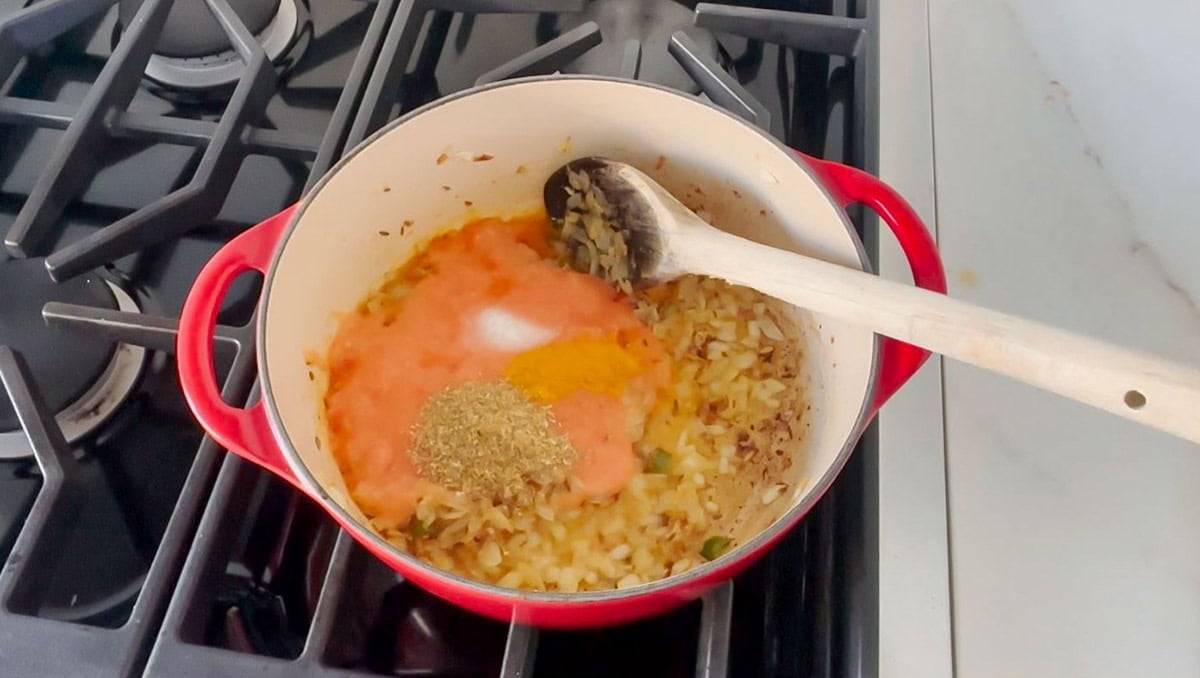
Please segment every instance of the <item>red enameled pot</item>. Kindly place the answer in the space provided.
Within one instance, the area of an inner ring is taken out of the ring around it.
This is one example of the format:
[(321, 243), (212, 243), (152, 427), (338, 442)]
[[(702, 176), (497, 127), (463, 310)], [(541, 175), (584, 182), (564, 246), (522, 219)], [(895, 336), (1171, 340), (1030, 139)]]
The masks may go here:
[[(540, 206), (542, 183), (550, 172), (572, 158), (593, 155), (612, 157), (638, 166), (721, 228), (773, 246), (787, 248), (860, 269), (869, 267), (865, 251), (844, 209), (859, 202), (877, 213), (900, 242), (919, 286), (944, 293), (945, 275), (933, 241), (913, 209), (892, 189), (859, 169), (802, 156), (740, 119), (691, 96), (647, 84), (614, 79), (556, 76), (509, 81), (444, 98), (397, 119), (349, 153), (297, 204), (242, 233), (218, 252), (200, 273), (186, 301), (179, 327), (178, 360), (183, 391), (200, 424), (221, 445), (292, 483), (320, 505), (370, 552), (420, 587), (469, 610), (499, 619), (552, 627), (589, 627), (619, 623), (662, 612), (691, 600), (751, 565), (804, 516), (834, 481), (875, 412), (921, 366), (929, 354), (835, 320), (794, 309), (806, 335), (807, 383), (814, 426), (786, 452), (795, 456), (789, 494), (768, 526), (714, 561), (679, 575), (627, 589), (572, 593), (519, 591), (478, 583), (438, 569), (390, 545), (376, 533), (350, 497), (326, 442), (321, 404), (323, 380), (305, 358), (324, 353), (339, 314), (349, 309), (431, 236), (475, 217), (523, 213)], [(213, 369), (213, 336), (218, 309), (233, 279), (247, 270), (265, 274), (256, 331), (261, 400), (245, 409), (223, 403)]]

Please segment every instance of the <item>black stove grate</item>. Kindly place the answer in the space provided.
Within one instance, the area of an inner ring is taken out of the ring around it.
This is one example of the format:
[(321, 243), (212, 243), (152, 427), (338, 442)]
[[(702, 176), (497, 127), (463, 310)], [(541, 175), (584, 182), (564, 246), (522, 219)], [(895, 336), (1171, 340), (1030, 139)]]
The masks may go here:
[[(876, 665), (873, 435), (870, 431), (837, 483), (798, 529), (751, 571), (678, 612), (630, 626), (598, 632), (552, 632), (482, 620), (425, 595), (370, 557), (313, 505), (279, 480), (220, 450), (205, 437), (190, 462), (128, 605), (112, 620), (63, 621), (39, 612), (38, 597), (75, 515), (94, 508), (93, 486), (79, 480), (96, 451), (70, 448), (61, 437), (19, 355), (0, 347), (0, 377), (17, 411), (40, 473), (27, 465), (12, 472), (33, 478), (13, 502), (30, 504), (0, 573), (0, 674), (18, 676), (262, 676), (489, 675), (820, 676), (873, 675)], [(171, 0), (147, 0), (78, 102), (28, 94), (26, 83), (53, 66), (62, 42), (113, 11), (113, 0), (0, 1), (0, 132), (54, 131), (58, 136), (44, 165), (29, 180), (0, 145), (0, 216), (11, 209), (5, 242), (15, 256), (45, 255), (48, 274), (62, 280), (102, 266), (157, 293), (160, 305), (132, 313), (61, 303), (46, 304), (44, 318), (56, 327), (148, 348), (170, 364), (180, 295), (207, 256), (189, 254), (181, 284), (158, 260), (198, 238), (203, 253), (305, 192), (345, 152), (395, 116), (469, 85), (563, 70), (607, 38), (588, 20), (561, 32), (549, 29), (553, 16), (579, 13), (585, 0), (340, 0), (345, 11), (313, 39), (337, 44), (348, 63), (332, 78), (317, 63), (279, 81), (261, 49), (224, 0), (206, 0), (245, 63), (245, 74), (219, 111), (193, 115), (184, 107), (151, 104), (138, 85)], [(806, 153), (875, 169), (877, 21), (873, 1), (804, 0), (736, 6), (695, 4), (694, 23), (719, 35), (722, 50), (716, 59), (682, 30), (671, 35), (667, 49), (704, 95)], [(175, 181), (164, 195), (127, 204), (125, 194), (102, 190), (106, 153), (125, 154), (127, 143), (185, 148)], [(253, 398), (252, 313), (256, 291), (249, 283), (222, 314), (224, 396), (232, 402)], [(251, 207), (238, 183), (265, 158), (277, 161), (287, 179)], [(480, 34), (502, 25), (537, 36), (526, 46), (500, 46), (482, 60), (472, 49)], [(302, 131), (287, 129), (279, 106), (319, 99), (323, 113)], [(637, 40), (627, 40), (614, 75), (638, 77), (649, 54)], [(877, 229), (869, 216), (851, 212), (871, 252)], [(89, 227), (74, 228), (79, 205), (87, 206)], [(37, 140), (20, 136), (16, 147), (28, 155)]]
[[(50, 162), (28, 194), (8, 230), (5, 243), (18, 254), (31, 254), (51, 241), (66, 205), (80, 197), (109, 140), (122, 138), (203, 148), (203, 156), (187, 185), (49, 255), (46, 269), (61, 278), (175, 237), (217, 216), (241, 162), (251, 153), (309, 161), (316, 177), (335, 160), (383, 33), (383, 10), (367, 7), (376, 17), (372, 30), (367, 30), (323, 137), (249, 126), (261, 119), (265, 99), (274, 86), (274, 76), (256, 43), (223, 0), (209, 3), (241, 50), (248, 69), (218, 121), (189, 118), (128, 110), (170, 0), (148, 0), (78, 106), (11, 94), (21, 83), (22, 70), (39, 66), (19, 59), (112, 6), (112, 1), (56, 0), (18, 9), (0, 23), (0, 86), (0, 123), (8, 129), (40, 128), (65, 130)], [(81, 512), (95, 511), (95, 488), (75, 480), (84, 472), (78, 455), (68, 449), (17, 355), (0, 352), (0, 374), (22, 422), (41, 475), (41, 486), (0, 573), (0, 646), (4, 646), (2, 676), (140, 675), (178, 580), (179, 573), (225, 453), (206, 437), (196, 450), (167, 524), (127, 606), (111, 624), (102, 619), (73, 624), (39, 615), (36, 594), (55, 567), (56, 548)], [(47, 322), (169, 354), (174, 352), (176, 320), (165, 316), (51, 303), (42, 311)], [(220, 327), (217, 342), (227, 348), (223, 396), (232, 402), (245, 400), (255, 377), (250, 322), (238, 328)], [(32, 484), (4, 483), (0, 492), (28, 491)], [(173, 450), (147, 449), (144, 453), (169, 453)]]
[[(204, 142), (204, 151), (193, 177), (183, 186), (89, 236), (51, 253), (45, 264), (52, 278), (63, 280), (113, 260), (170, 239), (216, 215), (248, 150), (240, 141), (250, 121), (260, 118), (268, 95), (274, 87), (274, 73), (263, 49), (223, 0), (211, 4), (245, 65), (245, 71), (225, 110)], [(88, 181), (118, 128), (109, 123), (113, 116), (127, 112), (173, 3), (169, 0), (148, 0), (143, 3), (66, 128), (56, 150), (8, 232), (5, 243), (14, 255), (37, 256), (65, 207)], [(31, 16), (38, 16), (38, 4), (25, 11)]]

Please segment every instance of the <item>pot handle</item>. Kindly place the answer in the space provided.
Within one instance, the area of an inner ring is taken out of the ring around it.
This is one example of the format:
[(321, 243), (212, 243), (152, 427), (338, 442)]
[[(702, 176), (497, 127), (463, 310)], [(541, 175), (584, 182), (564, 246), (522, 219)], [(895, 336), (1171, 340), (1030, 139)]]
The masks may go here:
[[(906, 256), (916, 286), (943, 294), (947, 292), (945, 271), (935, 242), (919, 216), (903, 197), (885, 183), (868, 173), (850, 166), (799, 154), (821, 178), (836, 201), (844, 208), (852, 204), (860, 203), (870, 208), (887, 224)], [(884, 337), (882, 341), (879, 375), (871, 412), (872, 416), (911, 378), (930, 356), (930, 352), (907, 343)]]
[(218, 251), (201, 270), (186, 298), (180, 317), (176, 353), (181, 388), (192, 412), (206, 432), (224, 448), (264, 468), (298, 486), (298, 482), (272, 435), (261, 399), (246, 408), (231, 406), (223, 401), (217, 382), (214, 365), (214, 337), (218, 312), (232, 282), (242, 273), (253, 270), (265, 273), (281, 234), (298, 207), (293, 205), (238, 235)]

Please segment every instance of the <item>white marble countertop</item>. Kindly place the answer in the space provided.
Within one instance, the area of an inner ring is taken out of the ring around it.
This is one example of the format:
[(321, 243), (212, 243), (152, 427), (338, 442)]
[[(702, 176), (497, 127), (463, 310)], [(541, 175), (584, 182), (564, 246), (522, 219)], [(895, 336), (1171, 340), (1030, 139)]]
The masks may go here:
[[(957, 362), (933, 361), (882, 414), (880, 465), (881, 676), (1200, 676), (1200, 448)], [(1129, 211), (1073, 117), (1068, 90), (1047, 74), (1003, 0), (899, 0), (881, 4), (881, 174), (911, 200), (936, 231), (954, 296), (1200, 366), (1200, 310), (1165, 276), (1152, 251), (1134, 238)], [(903, 278), (905, 268), (895, 247), (882, 252), (881, 274)]]

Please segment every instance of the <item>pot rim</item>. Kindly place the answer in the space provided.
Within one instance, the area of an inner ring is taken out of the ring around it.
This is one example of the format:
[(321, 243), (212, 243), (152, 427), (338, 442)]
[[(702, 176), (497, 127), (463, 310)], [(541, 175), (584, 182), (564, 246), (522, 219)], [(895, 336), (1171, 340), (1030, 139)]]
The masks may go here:
[(408, 121), (432, 111), (445, 104), (489, 90), (554, 81), (592, 81), (653, 89), (717, 111), (734, 123), (747, 126), (781, 152), (785, 153), (812, 179), (827, 201), (832, 204), (852, 240), (864, 271), (871, 272), (871, 264), (864, 245), (844, 209), (838, 206), (825, 184), (795, 152), (765, 131), (715, 104), (658, 84), (610, 76), (557, 74), (516, 78), (474, 87), (451, 94), (412, 110), (383, 126), (358, 144), (333, 165), (301, 200), (297, 209), (276, 243), (263, 283), (255, 334), (261, 398), (272, 434), (290, 469), (313, 496), (345, 526), (353, 526), (357, 537), (366, 539), (406, 565), (420, 570), (445, 584), (488, 597), (526, 603), (565, 604), (609, 602), (659, 593), (711, 577), (770, 546), (798, 523), (824, 495), (840, 474), (871, 419), (871, 407), (877, 387), (882, 338), (876, 335), (872, 344), (870, 377), (854, 427), (832, 463), (801, 500), (772, 523), (769, 527), (727, 553), (686, 572), (625, 589), (572, 592), (545, 592), (506, 588), (473, 580), (441, 569), (397, 548), (367, 527), (360, 524), (318, 483), (301, 458), (285, 428), (273, 398), (265, 353), (267, 312), (276, 269), (288, 242), (311, 202), (333, 176), (373, 142)]

